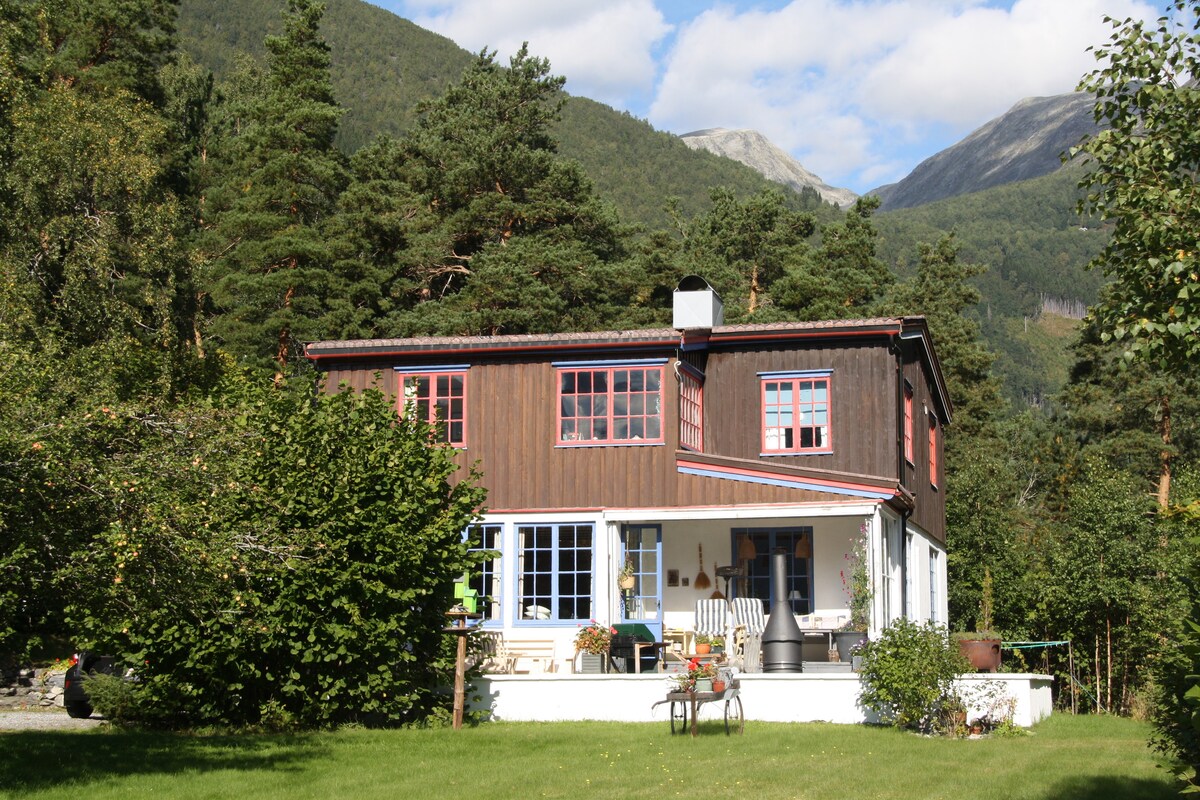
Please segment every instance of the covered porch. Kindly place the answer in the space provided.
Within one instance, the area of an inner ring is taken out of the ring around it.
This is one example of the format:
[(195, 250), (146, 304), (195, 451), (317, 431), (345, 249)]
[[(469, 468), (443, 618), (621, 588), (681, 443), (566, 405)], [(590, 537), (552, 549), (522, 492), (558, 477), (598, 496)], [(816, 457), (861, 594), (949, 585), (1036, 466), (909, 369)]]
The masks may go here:
[[(505, 647), (508, 670), (518, 673), (574, 673), (579, 666), (573, 642), (580, 628), (594, 621), (606, 625), (638, 625), (662, 645), (668, 667), (693, 651), (697, 632), (711, 631), (698, 608), (736, 599), (765, 619), (779, 598), (789, 606), (804, 632), (805, 662), (828, 662), (832, 631), (843, 626), (850, 617), (849, 576), (853, 554), (859, 546), (870, 590), (869, 630), (874, 633), (894, 618), (945, 620), (945, 561), (942, 547), (906, 520), (903, 513), (880, 499), (857, 499), (827, 503), (675, 509), (607, 509), (588, 511), (488, 514), (479, 529), (482, 547), (499, 552), (472, 581), (487, 632)], [(775, 598), (770, 574), (772, 553), (785, 554), (787, 597)]]

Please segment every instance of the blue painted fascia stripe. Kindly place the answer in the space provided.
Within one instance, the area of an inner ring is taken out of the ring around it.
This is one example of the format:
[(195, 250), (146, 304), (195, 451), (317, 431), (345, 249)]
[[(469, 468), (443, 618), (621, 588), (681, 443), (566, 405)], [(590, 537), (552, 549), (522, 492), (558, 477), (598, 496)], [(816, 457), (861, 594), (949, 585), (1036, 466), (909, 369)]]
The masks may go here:
[(717, 478), (787, 488), (805, 489), (835, 494), (882, 500), (889, 499), (894, 494), (880, 491), (856, 490), (813, 483), (800, 479), (758, 477), (685, 467), (677, 467), (679, 473), (703, 477)]

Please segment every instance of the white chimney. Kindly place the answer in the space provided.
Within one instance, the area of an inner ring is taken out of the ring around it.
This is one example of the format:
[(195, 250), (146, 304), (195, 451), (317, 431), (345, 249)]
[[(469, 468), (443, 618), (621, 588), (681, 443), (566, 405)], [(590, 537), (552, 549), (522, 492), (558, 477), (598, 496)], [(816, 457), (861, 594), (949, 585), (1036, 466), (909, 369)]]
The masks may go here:
[(707, 281), (700, 277), (692, 275), (682, 279), (673, 293), (673, 327), (678, 330), (711, 329), (723, 325), (723, 303), (719, 296)]

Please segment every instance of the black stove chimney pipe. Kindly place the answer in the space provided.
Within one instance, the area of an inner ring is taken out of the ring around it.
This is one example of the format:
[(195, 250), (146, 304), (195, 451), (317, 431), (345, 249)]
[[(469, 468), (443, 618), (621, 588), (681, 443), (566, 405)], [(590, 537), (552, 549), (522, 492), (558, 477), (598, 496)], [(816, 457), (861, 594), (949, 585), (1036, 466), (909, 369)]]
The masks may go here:
[(771, 558), (772, 568), (771, 572), (772, 592), (775, 599), (763, 636), (763, 672), (801, 672), (803, 668), (802, 657), (803, 634), (797, 624), (788, 598), (786, 568), (787, 564), (787, 550), (780, 548), (774, 551)]

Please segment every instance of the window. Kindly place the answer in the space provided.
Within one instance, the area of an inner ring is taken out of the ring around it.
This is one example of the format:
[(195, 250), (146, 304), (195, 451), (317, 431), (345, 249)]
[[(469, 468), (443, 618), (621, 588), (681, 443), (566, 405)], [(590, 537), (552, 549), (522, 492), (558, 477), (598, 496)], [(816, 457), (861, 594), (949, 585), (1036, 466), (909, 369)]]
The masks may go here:
[(913, 390), (911, 386), (906, 383), (904, 389), (904, 451), (906, 460), (910, 464), (914, 463), (913, 443), (914, 437), (913, 405), (914, 399)]
[(802, 453), (831, 451), (830, 430), (830, 373), (776, 373), (762, 374), (762, 406), (763, 410), (762, 445), (763, 453)]
[(541, 524), (517, 526), (518, 567), (518, 597), (519, 615), (522, 621), (548, 620), (553, 621), (586, 621), (592, 619), (593, 528), (592, 524)]
[(663, 442), (662, 419), (662, 394), (663, 366), (621, 366), (578, 368), (559, 368), (559, 445), (638, 443), (643, 444), (658, 444)]
[(457, 447), (466, 447), (465, 403), (466, 399), (466, 373), (464, 369), (453, 371), (411, 372), (402, 376), (402, 402), (401, 413), (410, 406), (414, 408), (416, 416), (433, 426), (439, 440)]
[[(758, 598), (765, 603), (764, 612), (769, 613), (777, 599), (772, 594), (771, 567), (772, 553), (781, 548), (786, 555), (786, 584), (789, 604), (795, 614), (809, 614), (813, 612), (812, 581), (813, 530), (810, 526), (787, 528), (740, 528), (732, 530), (734, 555), (738, 558), (737, 565), (746, 571), (746, 578), (735, 579), (731, 586), (736, 596)], [(754, 557), (749, 559), (749, 545), (753, 546)]]
[(929, 573), (928, 577), (929, 593), (929, 620), (932, 622), (939, 622), (938, 577), (938, 553), (931, 548), (929, 551)]
[(478, 610), (485, 620), (497, 621), (501, 619), (501, 597), (502, 579), (501, 560), (499, 554), (501, 547), (502, 526), (498, 524), (482, 524), (472, 526), (469, 530), (469, 539), (473, 550), (495, 551), (498, 555), (479, 564), (470, 576), (469, 587), (475, 591), (478, 601)]
[(929, 479), (931, 484), (936, 488), (939, 484), (939, 479), (938, 470), (939, 466), (938, 455), (938, 421), (935, 414), (929, 412), (928, 421)]
[(697, 452), (703, 452), (703, 388), (699, 379), (694, 375), (686, 371), (680, 371), (680, 443), (682, 447)]

